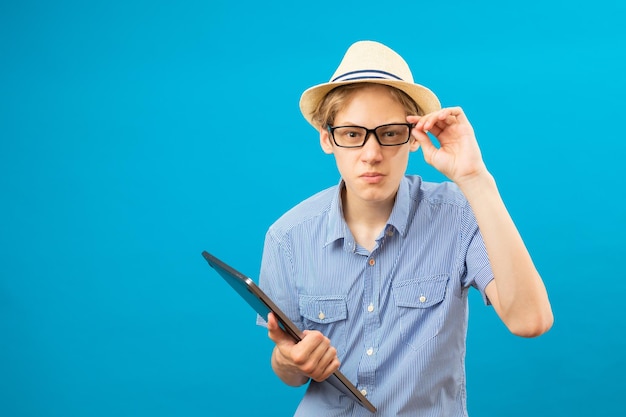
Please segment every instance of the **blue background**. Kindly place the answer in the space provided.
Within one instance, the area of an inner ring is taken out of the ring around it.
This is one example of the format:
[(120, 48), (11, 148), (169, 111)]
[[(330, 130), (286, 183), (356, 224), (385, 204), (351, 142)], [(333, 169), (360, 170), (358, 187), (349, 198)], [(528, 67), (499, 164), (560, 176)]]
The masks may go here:
[[(556, 318), (552, 331), (537, 340), (512, 337), (475, 292), (471, 295), (467, 362), (469, 411), (472, 416), (626, 415), (624, 290), (626, 282), (623, 266), (626, 213), (623, 201), (626, 141), (624, 130), (626, 7), (623, 1), (427, 2), (283, 2), (49, 1), (3, 1), (0, 6), (0, 408), (1, 416), (291, 416), (303, 391), (282, 385), (268, 367), (271, 344), (252, 313), (210, 269), (199, 253), (206, 249), (256, 279), (265, 230), (281, 214), (303, 198), (338, 181), (333, 159), (320, 151), (316, 133), (301, 117), (297, 103), (304, 88), (328, 80), (350, 43), (367, 38), (388, 44), (410, 63), (416, 80), (434, 89), (445, 106), (462, 105), (475, 128), (486, 161), (548, 287)], [(433, 181), (443, 178), (424, 163), (419, 152), (413, 155), (408, 170)]]

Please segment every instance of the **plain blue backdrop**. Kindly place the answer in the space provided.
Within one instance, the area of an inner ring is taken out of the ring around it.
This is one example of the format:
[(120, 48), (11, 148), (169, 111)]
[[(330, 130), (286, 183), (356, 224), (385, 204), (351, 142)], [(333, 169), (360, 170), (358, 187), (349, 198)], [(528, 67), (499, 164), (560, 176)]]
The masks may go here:
[[(553, 329), (538, 340), (512, 337), (476, 293), (471, 294), (467, 360), (469, 413), (473, 416), (625, 416), (626, 318), (623, 308), (626, 278), (623, 267), (626, 212), (623, 203), (626, 143), (624, 126), (626, 7), (621, 0), (576, 1), (316, 2), (141, 1), (2, 1), (0, 12), (0, 415), (13, 417), (56, 416), (291, 416), (303, 391), (282, 385), (269, 369), (270, 343), (254, 316), (208, 266), (199, 253), (208, 250), (256, 279), (265, 230), (278, 216), (300, 200), (338, 181), (333, 159), (320, 151), (316, 133), (299, 114), (298, 99), (304, 88), (329, 80), (349, 44), (360, 39), (380, 40), (396, 50), (410, 63), (416, 80), (434, 89), (445, 106), (462, 105), (474, 125), (485, 159), (548, 287), (556, 319)], [(408, 169), (430, 180), (444, 180), (415, 153)]]

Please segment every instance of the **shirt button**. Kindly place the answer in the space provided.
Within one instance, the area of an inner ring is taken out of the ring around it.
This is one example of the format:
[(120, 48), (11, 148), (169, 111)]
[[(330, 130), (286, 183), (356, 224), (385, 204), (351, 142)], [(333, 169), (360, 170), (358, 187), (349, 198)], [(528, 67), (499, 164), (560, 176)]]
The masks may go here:
[(423, 303), (428, 299), (423, 295), (419, 297), (419, 301), (422, 303)]
[(371, 303), (367, 308), (368, 313), (369, 312), (373, 312), (374, 311), (374, 307)]
[(376, 263), (374, 259), (373, 258), (369, 260), (369, 264), (370, 266), (374, 266), (375, 264)]
[(325, 315), (324, 313), (320, 311), (319, 316), (318, 314), (318, 318), (321, 320), (324, 320), (325, 319)]
[(391, 228), (387, 230), (386, 233), (387, 236), (393, 236), (394, 233), (393, 228), (392, 230)]
[(374, 352), (373, 348), (369, 348), (366, 352), (368, 356), (371, 356)]
[(367, 390), (365, 389), (361, 389), (360, 391), (363, 396), (366, 396), (367, 394)]

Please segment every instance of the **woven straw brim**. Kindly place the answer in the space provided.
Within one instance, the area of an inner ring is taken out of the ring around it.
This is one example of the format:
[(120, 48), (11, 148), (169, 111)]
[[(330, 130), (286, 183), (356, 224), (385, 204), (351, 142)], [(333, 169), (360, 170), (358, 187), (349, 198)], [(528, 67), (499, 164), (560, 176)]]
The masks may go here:
[(440, 109), (441, 105), (436, 95), (429, 89), (421, 85), (402, 81), (382, 79), (363, 79), (341, 82), (331, 82), (315, 86), (308, 89), (302, 94), (299, 105), (302, 113), (306, 120), (317, 129), (321, 127), (314, 124), (312, 117), (317, 108), (320, 103), (329, 92), (335, 88), (344, 85), (358, 83), (370, 83), (387, 85), (398, 89), (404, 92), (415, 101), (415, 102), (425, 115)]

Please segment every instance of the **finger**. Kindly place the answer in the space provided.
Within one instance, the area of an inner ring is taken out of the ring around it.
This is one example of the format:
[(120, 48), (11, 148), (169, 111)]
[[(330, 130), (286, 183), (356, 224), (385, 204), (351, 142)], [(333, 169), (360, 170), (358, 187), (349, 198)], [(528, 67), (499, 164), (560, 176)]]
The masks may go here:
[(439, 110), (423, 116), (407, 116), (407, 120), (411, 123), (414, 123), (414, 128), (426, 132), (431, 132), (436, 138), (449, 126), (459, 123), (463, 123), (467, 122), (463, 110), (459, 107), (451, 107), (449, 108), (443, 108)]
[(414, 124), (414, 128), (419, 130), (424, 131), (424, 125), (427, 120), (427, 116), (407, 116), (407, 121)]
[(268, 312), (267, 320), (268, 328), (276, 325), (276, 320), (273, 313), (271, 311), (269, 314)]
[(425, 127), (426, 121), (426, 119), (422, 118), (416, 122), (412, 123), (414, 124), (413, 129), (414, 129), (413, 132), (418, 131), (423, 133), (428, 132), (428, 128)]
[[(422, 148), (423, 152), (432, 152), (437, 149), (433, 142), (433, 141), (426, 131), (418, 130), (416, 127), (412, 132), (412, 134), (419, 143)], [(434, 130), (430, 132), (435, 138), (438, 130), (439, 130), (436, 126)]]
[(291, 337), (281, 328), (278, 322), (273, 313), (269, 313), (267, 322), (268, 324), (268, 335), (271, 340), (277, 345), (282, 344), (289, 342), (293, 345), (295, 343)]
[(310, 366), (308, 374), (313, 379), (319, 382), (325, 379), (336, 370), (338, 369), (339, 362), (336, 349), (331, 345), (329, 340), (327, 338), (324, 342), (317, 346), (315, 350), (311, 353), (309, 366)]
[(453, 107), (449, 108), (450, 112), (449, 113), (450, 116), (453, 116), (457, 123), (465, 123), (469, 124), (469, 121), (465, 113), (461, 107), (457, 106), (458, 107)]
[(333, 347), (333, 350), (329, 349), (328, 353), (318, 365), (318, 370), (319, 372), (311, 376), (311, 378), (318, 382), (324, 381), (331, 375), (340, 368), (340, 361), (336, 355), (336, 351)]
[(455, 106), (453, 107), (449, 107), (450, 114), (455, 116), (458, 117), (465, 117), (465, 115), (463, 109), (459, 106)]
[(444, 123), (440, 121), (436, 123), (427, 131), (429, 132), (433, 135), (438, 138), (441, 133), (449, 126)]
[(426, 126), (431, 130), (433, 126), (438, 126), (442, 130), (448, 126), (457, 123), (457, 119), (452, 109), (444, 109), (435, 115), (432, 119), (427, 122)]
[(328, 378), (332, 374), (340, 369), (341, 363), (338, 357), (335, 356), (334, 358), (329, 364), (326, 369), (324, 379)]
[(406, 117), (407, 122), (413, 124), (415, 124), (419, 122), (419, 121), (423, 116), (414, 115), (410, 115)]
[(433, 126), (430, 130), (424, 132), (424, 133), (428, 139), (432, 141), (432, 139), (433, 137), (438, 139), (438, 137), (443, 131), (443, 129), (441, 129), (437, 126)]
[[(304, 336), (300, 342), (296, 344), (290, 352), (290, 358), (293, 363), (301, 372), (310, 377), (310, 376), (318, 373), (318, 365), (325, 351), (330, 345), (329, 340), (319, 332), (315, 331), (309, 332), (305, 332)], [(320, 350), (320, 345), (324, 345), (325, 342), (325, 346)]]
[(444, 118), (437, 121), (436, 124), (437, 125), (441, 127), (443, 127), (458, 123), (457, 117), (453, 115), (449, 115)]
[(270, 312), (267, 317), (267, 325), (268, 330), (272, 331), (277, 329), (279, 327), (278, 322), (273, 313), (271, 312)]
[(435, 153), (439, 150), (433, 143), (431, 139), (428, 134), (420, 130), (414, 129), (413, 135), (419, 143), (426, 162), (432, 165)]
[(459, 107), (455, 109), (458, 109), (457, 113), (455, 115), (457, 119), (458, 122), (461, 123), (470, 124), (469, 120), (468, 119), (463, 110)]
[(425, 131), (431, 131), (437, 122), (438, 122), (442, 119), (445, 119), (447, 116), (448, 109), (443, 109), (436, 112), (430, 113), (428, 115), (424, 116), (417, 122), (415, 127), (420, 130)]

